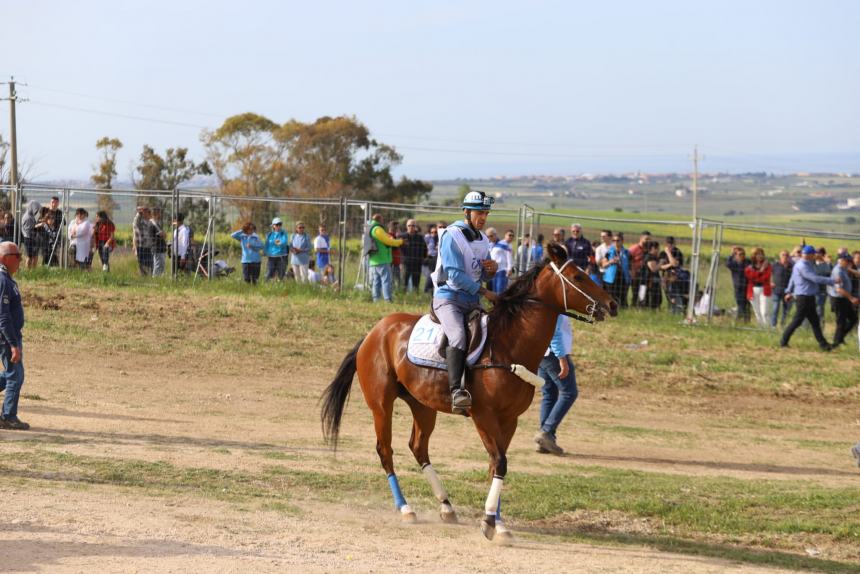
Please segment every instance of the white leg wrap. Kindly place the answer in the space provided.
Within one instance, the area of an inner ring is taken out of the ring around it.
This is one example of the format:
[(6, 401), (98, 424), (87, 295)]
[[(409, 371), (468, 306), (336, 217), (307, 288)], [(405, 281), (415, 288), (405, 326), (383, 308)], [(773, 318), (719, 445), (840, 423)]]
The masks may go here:
[(432, 492), (439, 502), (443, 502), (449, 498), (449, 496), (437, 474), (430, 464), (428, 464), (421, 469), (424, 474), (431, 487)]
[(498, 504), (503, 484), (503, 478), (495, 477), (494, 476), (485, 506), (485, 513), (488, 515), (495, 515), (498, 509)]

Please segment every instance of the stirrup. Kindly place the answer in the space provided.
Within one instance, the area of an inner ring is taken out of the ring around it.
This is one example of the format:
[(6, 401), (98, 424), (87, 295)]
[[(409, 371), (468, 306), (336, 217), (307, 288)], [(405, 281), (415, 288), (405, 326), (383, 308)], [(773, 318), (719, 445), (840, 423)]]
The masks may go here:
[(452, 393), (452, 413), (461, 415), (468, 416), (468, 410), (472, 405), (472, 397), (468, 390), (460, 388), (456, 388)]

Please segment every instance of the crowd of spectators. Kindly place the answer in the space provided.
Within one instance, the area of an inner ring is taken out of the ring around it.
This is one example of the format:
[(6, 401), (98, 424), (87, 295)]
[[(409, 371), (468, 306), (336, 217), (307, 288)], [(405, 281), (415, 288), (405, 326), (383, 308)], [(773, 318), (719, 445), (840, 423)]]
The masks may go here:
[[(627, 248), (624, 233), (602, 229), (598, 241), (585, 238), (582, 226), (574, 222), (565, 238), (565, 228), (554, 228), (551, 239), (565, 245), (570, 259), (611, 295), (622, 309), (630, 307), (657, 310), (664, 306), (673, 313), (684, 313), (689, 302), (690, 273), (684, 266), (684, 255), (671, 235), (659, 241), (646, 230), (639, 234), (638, 241)], [(331, 242), (325, 226), (320, 224), (313, 240), (300, 220), (288, 234), (280, 217), (275, 217), (264, 236), (258, 235), (255, 225), (249, 222), (230, 235), (240, 243), (243, 280), (255, 285), (261, 277), (262, 257), (267, 257), (265, 281), (295, 280), (300, 283), (334, 286), (337, 282), (331, 259)], [(734, 246), (725, 263), (731, 275), (735, 302), (734, 315), (740, 323), (751, 323), (753, 316), (758, 326), (774, 328), (788, 324), (794, 304), (790, 286), (793, 268), (803, 256), (804, 244), (781, 252), (772, 262), (761, 247), (753, 248), (749, 256), (743, 246)], [(431, 274), (436, 267), (440, 231), (446, 227), (445, 221), (428, 225), (425, 232), (415, 219), (383, 225), (379, 215), (376, 226), (370, 225), (371, 236), (383, 242), (388, 249), (381, 256), (367, 252), (371, 274), (380, 275), (380, 297), (390, 300), (392, 291), (433, 293)], [(200, 254), (194, 251), (193, 232), (180, 212), (172, 222), (172, 237), (166, 229), (160, 207), (139, 206), (133, 220), (132, 248), (141, 276), (160, 276), (166, 272), (166, 257), (173, 257), (178, 271), (193, 272), (198, 268)], [(815, 296), (815, 310), (823, 326), (828, 300), (843, 333), (855, 326), (860, 295), (860, 252), (841, 248), (833, 259), (823, 247), (816, 249), (812, 265), (817, 275), (825, 277), (847, 276), (849, 281), (841, 286), (820, 285)], [(27, 203), (21, 222), (21, 243), (28, 268), (59, 265), (64, 219), (58, 197), (52, 197), (45, 207), (35, 200)], [(78, 208), (66, 229), (70, 262), (79, 269), (90, 271), (96, 252), (104, 272), (110, 271), (110, 257), (116, 246), (116, 226), (105, 211), (99, 211), (92, 223), (86, 209)], [(517, 246), (512, 228), (500, 232), (490, 226), (486, 231), (490, 244), (490, 253), (499, 270), (486, 287), (497, 293), (504, 290), (512, 278), (543, 259), (543, 234), (533, 239), (527, 234)], [(0, 209), (0, 240), (13, 240), (15, 227), (14, 214)], [(698, 291), (695, 307), (697, 315), (707, 313), (711, 294)]]
[(841, 281), (840, 285), (817, 284), (813, 295), (815, 312), (821, 324), (825, 322), (828, 299), (837, 321), (846, 333), (856, 326), (857, 316), (857, 304), (860, 300), (860, 249), (850, 252), (845, 246), (839, 249), (834, 259), (824, 247), (815, 248), (808, 245), (798, 245), (792, 251), (782, 250), (774, 261), (770, 261), (761, 247), (754, 248), (750, 258), (742, 246), (734, 246), (725, 264), (731, 273), (735, 297), (737, 321), (749, 323), (754, 315), (758, 326), (775, 328), (786, 325), (795, 301), (792, 279), (794, 267), (807, 256), (815, 275)]

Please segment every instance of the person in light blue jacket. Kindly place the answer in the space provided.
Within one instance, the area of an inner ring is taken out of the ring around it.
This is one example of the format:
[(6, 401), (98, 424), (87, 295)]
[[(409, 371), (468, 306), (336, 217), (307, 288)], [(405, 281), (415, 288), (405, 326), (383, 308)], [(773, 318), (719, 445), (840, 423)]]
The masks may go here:
[(556, 431), (561, 422), (578, 397), (578, 392), (575, 374), (575, 368), (570, 356), (572, 351), (572, 334), (570, 322), (566, 315), (559, 315), (557, 320), (553, 337), (538, 370), (538, 374), (544, 381), (540, 411), (540, 429), (534, 438), (538, 452), (560, 455), (565, 451), (556, 443)]
[(280, 217), (275, 217), (272, 221), (272, 230), (267, 234), (265, 244), (265, 254), (267, 257), (267, 270), (266, 281), (276, 278), (281, 281), (285, 278), (287, 259), (289, 252), (288, 235), (283, 229), (283, 223)]
[(290, 261), (296, 280), (301, 283), (307, 283), (309, 275), (309, 266), (311, 247), (311, 240), (305, 230), (305, 224), (300, 221), (296, 223), (296, 228), (290, 243)]
[(265, 247), (256, 232), (256, 228), (253, 223), (248, 222), (239, 230), (231, 234), (231, 237), (239, 241), (242, 247), (242, 255), (241, 259), (243, 272), (243, 278), (246, 283), (250, 283), (256, 285), (260, 275), (261, 263), (261, 252)]

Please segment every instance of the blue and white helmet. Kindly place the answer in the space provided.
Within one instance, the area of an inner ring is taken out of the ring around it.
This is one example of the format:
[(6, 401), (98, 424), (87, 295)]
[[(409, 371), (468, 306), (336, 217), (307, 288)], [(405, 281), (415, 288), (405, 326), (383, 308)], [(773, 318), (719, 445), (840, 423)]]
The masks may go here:
[(462, 209), (465, 209), (481, 211), (490, 211), (495, 199), (492, 197), (488, 196), (482, 191), (471, 191), (466, 194), (463, 200)]

